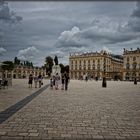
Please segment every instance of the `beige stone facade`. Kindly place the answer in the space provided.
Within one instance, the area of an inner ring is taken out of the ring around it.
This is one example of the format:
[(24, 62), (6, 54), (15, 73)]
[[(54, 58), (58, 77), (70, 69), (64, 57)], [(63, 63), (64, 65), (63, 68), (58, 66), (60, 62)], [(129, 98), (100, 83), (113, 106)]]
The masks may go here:
[(10, 78), (12, 77), (13, 78), (28, 78), (30, 74), (35, 75), (39, 75), (40, 74), (44, 76), (46, 75), (46, 70), (42, 68), (30, 67), (20, 65), (16, 65), (13, 71), (12, 72), (6, 71), (2, 72), (3, 74), (2, 73), (3, 76), (1, 77)]
[(134, 78), (137, 78), (137, 80), (140, 80), (140, 49), (138, 48), (135, 50), (128, 50), (124, 49), (123, 58), (124, 63), (123, 64), (123, 80), (134, 80)]
[(92, 52), (79, 54), (73, 53), (75, 54), (70, 54), (69, 59), (70, 77), (72, 79), (81, 79), (83, 75), (87, 74), (89, 78), (93, 78), (97, 77), (101, 79), (105, 76), (108, 79), (122, 79), (122, 75), (123, 61), (122, 57), (118, 55), (114, 55), (107, 53), (106, 52), (102, 50), (101, 52)]
[(25, 78), (29, 77), (30, 74), (34, 75), (38, 75), (41, 74), (43, 76), (47, 75), (46, 74), (46, 70), (42, 68), (37, 68), (39, 67), (35, 68), (37, 67), (30, 67), (20, 66), (16, 66), (14, 70), (13, 71), (13, 79), (14, 77), (17, 78)]

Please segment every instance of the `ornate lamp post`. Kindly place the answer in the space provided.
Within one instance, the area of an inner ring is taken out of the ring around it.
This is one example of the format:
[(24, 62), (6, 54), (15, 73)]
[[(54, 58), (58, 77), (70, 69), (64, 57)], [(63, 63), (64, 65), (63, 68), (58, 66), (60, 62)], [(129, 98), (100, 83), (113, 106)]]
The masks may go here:
[(106, 78), (106, 60), (105, 55), (106, 57), (106, 53), (105, 50), (103, 54), (104, 58), (103, 70), (103, 72), (104, 70), (103, 75), (102, 87), (107, 87)]

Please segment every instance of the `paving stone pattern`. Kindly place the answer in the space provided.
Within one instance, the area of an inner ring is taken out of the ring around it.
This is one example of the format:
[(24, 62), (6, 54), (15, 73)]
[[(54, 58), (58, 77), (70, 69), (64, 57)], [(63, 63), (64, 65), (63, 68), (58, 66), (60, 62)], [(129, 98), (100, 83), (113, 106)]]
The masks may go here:
[(1, 112), (0, 113), (0, 124), (6, 120), (10, 117), (15, 113), (26, 105), (42, 92), (46, 89), (47, 89), (49, 85), (47, 85), (42, 88), (38, 90), (32, 94), (26, 97), (20, 101), (15, 104), (11, 106), (5, 110)]
[(100, 81), (87, 81), (89, 82), (81, 81), (71, 80), (68, 91), (57, 90), (53, 90), (48, 88), (44, 91), (22, 108), (0, 125), (0, 139), (19, 139), (17, 140), (44, 139), (140, 139), (140, 83), (134, 86), (133, 82), (109, 81), (107, 83), (107, 88), (101, 88), (102, 82)]

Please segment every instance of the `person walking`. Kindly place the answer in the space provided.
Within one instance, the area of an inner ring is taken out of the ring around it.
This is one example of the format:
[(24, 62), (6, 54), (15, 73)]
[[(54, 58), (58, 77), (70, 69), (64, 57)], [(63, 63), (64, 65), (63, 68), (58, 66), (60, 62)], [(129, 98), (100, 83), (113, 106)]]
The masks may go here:
[(32, 88), (32, 84), (33, 78), (31, 74), (29, 76), (29, 82), (28, 80), (29, 88)]
[(42, 78), (43, 80), (41, 73), (38, 77), (39, 84), (39, 88), (41, 88), (42, 82)]
[(58, 73), (56, 73), (55, 80), (55, 89), (57, 90), (59, 86), (60, 79), (60, 75), (59, 77)]
[(68, 89), (69, 78), (68, 73), (66, 73), (64, 74), (65, 78), (65, 90), (69, 90)]
[(61, 89), (64, 90), (65, 78), (63, 72), (61, 78), (61, 82), (62, 86)]
[(55, 87), (55, 76), (53, 75), (52, 83), (53, 81), (53, 87)]
[(36, 74), (34, 77), (34, 80), (35, 88), (37, 88), (38, 78)]
[(51, 76), (50, 79), (50, 88), (53, 89), (53, 76)]

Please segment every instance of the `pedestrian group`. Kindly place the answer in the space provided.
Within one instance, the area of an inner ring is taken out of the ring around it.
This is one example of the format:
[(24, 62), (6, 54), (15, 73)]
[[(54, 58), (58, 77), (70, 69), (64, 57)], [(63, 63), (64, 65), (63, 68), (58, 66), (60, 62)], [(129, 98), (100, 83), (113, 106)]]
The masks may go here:
[(68, 73), (64, 72), (66, 73), (62, 73), (61, 76), (57, 73), (55, 74), (57, 75), (52, 75), (50, 79), (50, 85), (51, 89), (55, 88), (57, 91), (59, 88), (59, 86), (61, 86), (61, 90), (68, 90), (68, 84), (70, 80)]
[(37, 85), (40, 89), (42, 84), (43, 86), (43, 78), (41, 74), (37, 75), (39, 76), (35, 75), (34, 78), (31, 73), (29, 76), (29, 82), (28, 80), (29, 88), (32, 88), (32, 86), (34, 80), (35, 88), (37, 88)]

